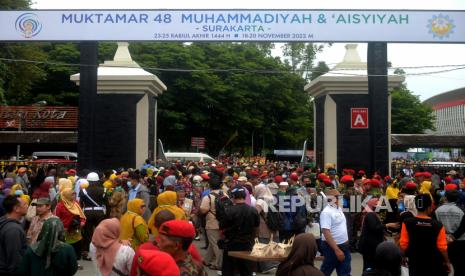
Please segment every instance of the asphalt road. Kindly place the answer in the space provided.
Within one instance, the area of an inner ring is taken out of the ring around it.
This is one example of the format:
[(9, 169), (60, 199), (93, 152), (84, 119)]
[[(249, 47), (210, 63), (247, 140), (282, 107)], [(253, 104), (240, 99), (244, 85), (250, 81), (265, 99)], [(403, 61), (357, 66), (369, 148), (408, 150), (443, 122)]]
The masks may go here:
[[(352, 275), (353, 275), (357, 276), (362, 274), (362, 266), (363, 264), (361, 255), (357, 253), (353, 253), (352, 256)], [(82, 260), (78, 262), (84, 267), (84, 269), (79, 271), (76, 275), (81, 276), (94, 276), (94, 268), (92, 262), (88, 261), (84, 261)], [(204, 245), (203, 241), (194, 241), (195, 244), (200, 251), (203, 257), (207, 251), (199, 249)], [(206, 272), (207, 271), (209, 276), (212, 276), (217, 275), (216, 272), (206, 268)], [(318, 269), (321, 265), (321, 261), (316, 261), (315, 265)], [(265, 274), (261, 274), (259, 273), (256, 275), (274, 275), (274, 273)], [(336, 275), (335, 271), (332, 275)]]

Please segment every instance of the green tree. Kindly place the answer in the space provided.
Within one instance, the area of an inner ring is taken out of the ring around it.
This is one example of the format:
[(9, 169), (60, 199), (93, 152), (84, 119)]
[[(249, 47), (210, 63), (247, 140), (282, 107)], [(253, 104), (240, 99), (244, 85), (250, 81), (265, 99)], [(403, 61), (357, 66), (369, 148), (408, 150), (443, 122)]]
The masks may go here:
[(415, 95), (403, 85), (391, 93), (392, 104), (391, 107), (391, 132), (397, 134), (419, 134), (424, 133), (425, 130), (430, 129), (434, 130), (434, 114), (431, 107), (421, 102), (418, 96)]
[[(303, 78), (293, 73), (260, 74), (255, 71), (290, 71), (290, 67), (277, 58), (271, 57), (268, 51), (253, 43), (194, 43), (190, 44), (172, 43), (142, 43), (130, 45), (133, 58), (146, 68), (172, 68), (197, 69), (191, 72), (167, 71), (151, 69), (169, 88), (159, 99), (159, 120), (160, 136), (168, 149), (188, 149), (191, 135), (206, 137), (209, 152), (216, 154), (237, 130), (238, 136), (225, 150), (248, 152), (252, 133), (256, 142), (256, 148), (264, 147), (270, 149), (277, 148), (300, 148), (302, 141), (312, 136), (311, 106), (302, 88), (304, 84)], [(231, 68), (239, 68), (243, 71), (227, 71)]]
[(322, 75), (326, 73), (330, 70), (327, 64), (323, 61), (319, 61), (317, 65), (312, 70), (311, 76), (311, 80), (313, 80)]
[(323, 45), (319, 45), (311, 43), (290, 42), (285, 44), (282, 46), (283, 54), (286, 63), (288, 63), (291, 67), (293, 72), (298, 74), (304, 78), (305, 80), (309, 80), (311, 77), (311, 70), (313, 67), (313, 63), (315, 59), (317, 53), (323, 51)]
[[(17, 61), (22, 59), (42, 61), (46, 60), (46, 55), (42, 49), (43, 43), (26, 44), (14, 43), (2, 43), (0, 46), (0, 58), (4, 59), (0, 61), (0, 105), (8, 104), (12, 105), (33, 103), (29, 92), (31, 88), (45, 77), (45, 73), (43, 67), (40, 63), (28, 63)], [(4, 10), (29, 9), (31, 2), (27, 0), (5, 0), (0, 2), (0, 9)]]

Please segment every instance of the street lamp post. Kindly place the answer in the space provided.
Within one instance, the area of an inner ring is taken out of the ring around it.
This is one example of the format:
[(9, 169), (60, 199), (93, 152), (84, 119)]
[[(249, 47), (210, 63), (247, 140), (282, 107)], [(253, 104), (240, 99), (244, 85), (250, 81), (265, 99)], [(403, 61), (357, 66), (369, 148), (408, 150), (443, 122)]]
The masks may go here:
[(254, 156), (254, 138), (255, 128), (252, 133), (251, 142), (251, 156)]
[[(21, 118), (21, 115), (22, 113), (18, 113), (18, 122), (19, 120), (18, 129), (18, 139), (19, 137), (19, 136), (22, 131), (22, 122), (23, 118)], [(33, 106), (44, 106), (48, 103), (46, 101), (42, 100), (30, 105)], [(20, 150), (21, 146), (19, 142), (17, 145), (16, 156), (16, 161), (19, 161), (20, 155)], [(24, 120), (26, 124), (27, 117), (27, 113), (23, 113), (24, 119)]]
[[(20, 134), (21, 133), (22, 123), (21, 113), (18, 113), (18, 122), (19, 120), (18, 129), (18, 139)], [(17, 146), (16, 157), (16, 161), (19, 161), (20, 151), (20, 145), (18, 142)]]

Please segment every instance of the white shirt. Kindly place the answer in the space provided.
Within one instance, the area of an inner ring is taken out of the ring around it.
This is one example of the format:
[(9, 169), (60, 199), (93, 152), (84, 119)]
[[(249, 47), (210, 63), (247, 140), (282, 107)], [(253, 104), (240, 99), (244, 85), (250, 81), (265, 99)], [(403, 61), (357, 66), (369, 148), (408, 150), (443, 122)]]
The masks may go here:
[[(130, 246), (122, 245), (121, 246), (115, 257), (113, 267), (114, 267), (126, 275), (130, 274), (133, 258), (135, 254), (134, 250)], [(94, 276), (102, 276), (98, 267), (96, 259), (96, 249), (94, 245), (90, 242), (89, 250), (89, 254), (92, 260), (94, 267), (95, 271)], [(120, 276), (113, 271), (110, 274), (110, 276)]]
[(257, 200), (256, 199), (253, 195), (250, 195), (251, 203), (251, 207), (255, 207), (256, 205)]
[[(334, 207), (329, 204), (321, 211), (320, 219), (320, 223), (321, 229), (329, 229), (334, 240), (338, 245), (344, 243), (348, 241), (348, 235), (347, 231), (346, 220), (341, 208)], [(321, 235), (324, 242), (326, 240), (324, 235)]]

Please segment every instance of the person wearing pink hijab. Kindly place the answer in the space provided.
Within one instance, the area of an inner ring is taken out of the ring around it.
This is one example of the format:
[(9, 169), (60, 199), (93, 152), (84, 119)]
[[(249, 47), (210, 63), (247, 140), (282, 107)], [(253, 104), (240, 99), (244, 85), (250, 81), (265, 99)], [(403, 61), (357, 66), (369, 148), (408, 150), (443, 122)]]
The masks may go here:
[(96, 268), (96, 275), (107, 276), (129, 275), (135, 251), (128, 245), (122, 244), (119, 239), (120, 233), (120, 224), (119, 219), (114, 218), (104, 220), (98, 225), (93, 234), (89, 249), (89, 254)]

